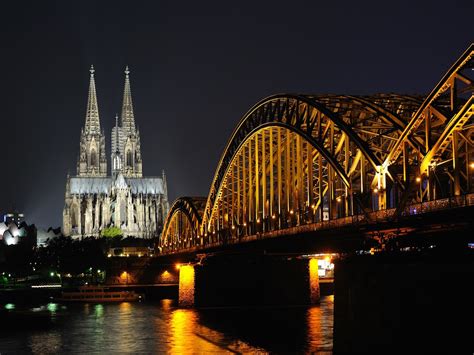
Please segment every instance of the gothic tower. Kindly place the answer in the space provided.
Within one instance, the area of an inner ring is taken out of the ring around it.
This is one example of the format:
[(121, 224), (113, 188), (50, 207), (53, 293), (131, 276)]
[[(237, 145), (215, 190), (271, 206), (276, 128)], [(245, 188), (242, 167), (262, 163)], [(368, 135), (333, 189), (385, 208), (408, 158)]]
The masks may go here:
[(105, 149), (105, 136), (101, 130), (97, 99), (93, 66), (91, 66), (90, 73), (90, 81), (86, 116), (85, 125), (81, 131), (79, 159), (77, 165), (77, 175), (83, 177), (105, 177), (107, 174), (107, 165)]
[(142, 178), (142, 163), (139, 130), (135, 127), (135, 122), (130, 85), (129, 70), (127, 65), (125, 72), (125, 82), (120, 127), (116, 119), (116, 126), (112, 129), (112, 150), (112, 160), (118, 164), (112, 166), (112, 175), (115, 176), (120, 172), (126, 177)]

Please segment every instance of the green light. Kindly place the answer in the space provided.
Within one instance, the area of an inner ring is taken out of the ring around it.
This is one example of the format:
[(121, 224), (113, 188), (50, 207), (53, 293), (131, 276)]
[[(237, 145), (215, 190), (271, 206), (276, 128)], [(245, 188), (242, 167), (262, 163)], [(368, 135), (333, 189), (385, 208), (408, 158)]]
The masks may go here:
[(48, 303), (47, 308), (50, 312), (55, 313), (57, 311), (58, 305), (55, 303)]
[(5, 305), (5, 309), (10, 310), (11, 310), (15, 309), (15, 305), (10, 303), (9, 303)]
[(102, 271), (99, 269), (98, 268), (97, 273), (100, 273)]
[(51, 272), (50, 275), (52, 277), (54, 277), (54, 272)]
[(104, 308), (102, 304), (97, 304), (95, 307), (95, 313), (97, 317), (102, 317), (104, 312)]

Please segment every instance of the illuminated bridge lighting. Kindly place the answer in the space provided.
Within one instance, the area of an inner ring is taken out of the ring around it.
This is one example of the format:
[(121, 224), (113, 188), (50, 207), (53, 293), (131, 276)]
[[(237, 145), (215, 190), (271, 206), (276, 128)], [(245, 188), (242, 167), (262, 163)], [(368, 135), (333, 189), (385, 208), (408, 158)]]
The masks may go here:
[[(472, 183), (474, 147), (474, 70), (474, 45), (471, 45), (452, 66), (427, 96), (388, 94), (379, 94), (370, 96), (282, 94), (269, 97), (255, 104), (240, 120), (228, 142), (219, 162), (207, 197), (183, 197), (176, 200), (168, 213), (159, 245), (162, 253), (198, 250), (230, 243), (239, 243), (259, 236), (264, 238), (273, 236), (281, 231), (313, 231), (326, 225), (335, 226), (350, 225), (354, 221), (378, 220), (420, 213), (425, 210), (440, 209), (459, 204), (474, 204), (474, 183)], [(420, 208), (421, 203), (428, 208)]]
[(31, 285), (31, 288), (60, 288), (63, 286), (60, 284), (47, 284), (43, 285)]

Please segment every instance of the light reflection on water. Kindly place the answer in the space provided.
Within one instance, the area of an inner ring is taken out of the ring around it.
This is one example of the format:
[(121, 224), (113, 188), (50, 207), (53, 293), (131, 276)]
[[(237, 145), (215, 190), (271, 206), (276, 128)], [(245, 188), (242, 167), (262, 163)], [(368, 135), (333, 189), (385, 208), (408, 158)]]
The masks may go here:
[(333, 296), (323, 297), (320, 306), (308, 307), (256, 308), (178, 309), (174, 301), (164, 300), (159, 303), (81, 304), (63, 306), (55, 304), (44, 305), (56, 322), (51, 326), (29, 329), (25, 327), (0, 333), (0, 354), (10, 353), (28, 352), (36, 354), (66, 352), (89, 353), (105, 352), (124, 353), (153, 353), (162, 352), (178, 354), (206, 353), (213, 352), (221, 353), (314, 352), (332, 352), (333, 306)]

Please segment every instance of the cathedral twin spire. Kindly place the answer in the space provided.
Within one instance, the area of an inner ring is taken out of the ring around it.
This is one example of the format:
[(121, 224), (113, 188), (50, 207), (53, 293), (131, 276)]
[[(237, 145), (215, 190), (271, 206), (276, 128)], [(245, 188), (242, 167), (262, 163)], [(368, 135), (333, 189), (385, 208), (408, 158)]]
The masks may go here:
[(135, 121), (134, 117), (132, 100), (129, 75), (130, 72), (128, 66), (127, 66), (125, 70), (125, 83), (123, 100), (121, 120), (121, 125), (124, 130), (128, 133), (135, 132)]
[[(142, 165), (139, 132), (136, 130), (133, 109), (129, 76), (130, 72), (127, 65), (125, 72), (125, 83), (122, 108), (121, 123), (120, 128), (116, 118), (116, 124), (112, 131), (112, 173), (114, 176), (120, 173), (127, 177), (142, 177)], [(78, 163), (78, 175), (91, 177), (98, 176), (106, 176), (107, 165), (105, 155), (105, 138), (101, 129), (94, 73), (96, 73), (92, 65), (90, 71), (90, 80), (85, 125), (81, 135), (80, 152)]]
[(93, 66), (91, 66), (90, 73), (90, 80), (85, 125), (81, 133), (79, 158), (77, 164), (77, 175), (87, 177), (105, 177), (107, 173), (107, 165), (105, 149), (105, 136), (101, 130), (94, 73), (95, 73)]
[(87, 106), (85, 128), (85, 134), (100, 134), (100, 123), (98, 107), (96, 90), (94, 74), (95, 71), (93, 65), (92, 65), (90, 69), (90, 80)]

